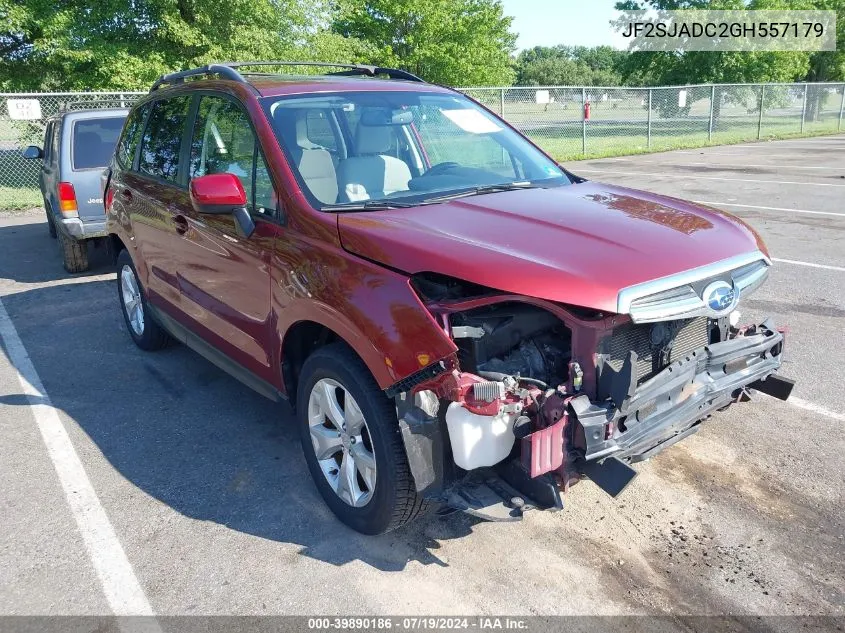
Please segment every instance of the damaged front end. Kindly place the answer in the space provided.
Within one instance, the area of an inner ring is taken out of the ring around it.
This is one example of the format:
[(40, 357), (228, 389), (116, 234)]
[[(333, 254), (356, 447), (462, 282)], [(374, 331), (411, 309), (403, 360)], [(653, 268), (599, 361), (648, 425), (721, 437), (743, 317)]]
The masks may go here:
[[(396, 400), (399, 423), (418, 492), (449, 507), (492, 520), (518, 520), (528, 508), (558, 510), (563, 507), (562, 495), (576, 482), (587, 478), (615, 497), (636, 475), (630, 464), (645, 460), (698, 430), (703, 419), (737, 401), (747, 400), (751, 388), (786, 400), (793, 382), (775, 375), (782, 362), (784, 335), (769, 320), (754, 326), (736, 327), (736, 312), (691, 309), (688, 298), (681, 318), (657, 319), (656, 300), (639, 301), (645, 312), (613, 315), (517, 295), (506, 295), (437, 275), (420, 275), (411, 281), (438, 323), (459, 348), (456, 355), (428, 367), (387, 391)], [(654, 296), (677, 303), (678, 290)], [(758, 274), (754, 288), (766, 275)]]

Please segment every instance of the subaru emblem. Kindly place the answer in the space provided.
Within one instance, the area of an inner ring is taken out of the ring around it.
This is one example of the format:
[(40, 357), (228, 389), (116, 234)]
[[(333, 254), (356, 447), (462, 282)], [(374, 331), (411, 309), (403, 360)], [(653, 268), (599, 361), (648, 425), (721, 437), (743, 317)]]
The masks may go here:
[(739, 298), (739, 292), (730, 284), (724, 281), (719, 280), (708, 285), (704, 290), (702, 297), (713, 317), (721, 317), (733, 310), (737, 303)]

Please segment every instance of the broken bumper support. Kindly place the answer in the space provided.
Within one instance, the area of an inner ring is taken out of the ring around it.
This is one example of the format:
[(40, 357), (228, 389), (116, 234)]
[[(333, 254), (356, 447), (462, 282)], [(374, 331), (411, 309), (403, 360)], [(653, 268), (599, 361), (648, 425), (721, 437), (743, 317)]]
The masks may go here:
[[(531, 476), (537, 476), (565, 466), (567, 460), (574, 461), (576, 469), (615, 497), (636, 474), (627, 464), (647, 459), (698, 430), (700, 421), (730, 404), (749, 387), (783, 399), (789, 396), (793, 382), (772, 374), (781, 366), (784, 335), (767, 322), (753, 329), (753, 333), (703, 347), (672, 363), (658, 374), (638, 387), (631, 388), (618, 407), (611, 402), (595, 403), (583, 395), (570, 400), (569, 424), (574, 425), (573, 440), (563, 442), (564, 437), (547, 437), (553, 427), (536, 432), (523, 439), (523, 461), (531, 466)], [(564, 454), (558, 447), (565, 443)]]

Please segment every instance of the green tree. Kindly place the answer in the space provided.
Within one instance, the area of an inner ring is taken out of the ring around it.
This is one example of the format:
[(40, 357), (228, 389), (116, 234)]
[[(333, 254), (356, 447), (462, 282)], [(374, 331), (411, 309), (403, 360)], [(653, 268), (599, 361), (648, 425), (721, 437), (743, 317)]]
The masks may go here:
[(369, 42), (375, 49), (373, 61), (381, 65), (402, 68), (432, 82), (451, 85), (510, 85), (514, 77), (510, 55), (515, 48), (516, 35), (510, 31), (512, 18), (505, 16), (500, 0), (342, 0), (340, 11), (333, 24), (333, 29), (344, 37)]
[(325, 29), (330, 17), (328, 10), (319, 0), (306, 4), (305, 0), (116, 0), (68, 0), (58, 3), (48, 0), (0, 0), (0, 18), (6, 27), (0, 32), (0, 87), (6, 90), (26, 90), (133, 89), (146, 88), (159, 74), (216, 61), (252, 59), (295, 59), (356, 61), (369, 55), (367, 44), (346, 39)]
[[(621, 65), (621, 71), (630, 85), (681, 85), (715, 83), (750, 83), (791, 82), (803, 78), (809, 69), (811, 52), (759, 51), (666, 51), (652, 52), (638, 51), (630, 54)], [(758, 9), (812, 9), (814, 0), (628, 0), (616, 3), (616, 8), (623, 11), (648, 9), (665, 10), (705, 9), (713, 10)], [(754, 90), (738, 86), (722, 91), (723, 98), (727, 96), (734, 102), (744, 102), (756, 107)], [(659, 93), (656, 106), (664, 116), (682, 115), (673, 95)], [(721, 98), (714, 103), (714, 119), (719, 120), (722, 104)], [(777, 94), (770, 92), (767, 103), (771, 105)], [(688, 101), (685, 110), (689, 110), (693, 102)], [(787, 94), (779, 90), (780, 98)]]
[(811, 55), (808, 71), (806, 77), (807, 81), (845, 81), (845, 0), (816, 0), (815, 7), (820, 10), (835, 10), (837, 14), (837, 45), (835, 51), (822, 51), (816, 52)]
[(621, 84), (622, 78), (619, 69), (629, 53), (607, 46), (591, 47), (558, 45), (553, 47), (538, 46), (521, 51), (517, 58), (517, 75), (516, 84), (521, 85), (592, 85), (613, 86)]
[[(689, 51), (685, 52), (668, 51), (648, 52), (638, 51), (629, 55), (621, 65), (621, 69), (628, 82), (643, 85), (679, 85), (705, 83), (789, 82), (803, 76), (809, 66), (810, 52)], [(711, 9), (716, 10), (745, 9), (790, 9), (813, 8), (811, 0), (627, 0), (616, 4), (617, 10), (640, 10), (649, 8), (659, 10)]]

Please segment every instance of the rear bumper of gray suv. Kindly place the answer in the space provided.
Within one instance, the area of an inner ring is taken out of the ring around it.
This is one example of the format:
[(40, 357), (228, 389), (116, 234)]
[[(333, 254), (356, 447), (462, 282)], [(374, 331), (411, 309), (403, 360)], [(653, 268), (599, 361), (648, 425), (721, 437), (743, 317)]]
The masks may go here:
[(105, 218), (96, 220), (85, 220), (78, 218), (64, 218), (58, 221), (64, 233), (69, 236), (75, 239), (80, 240), (107, 236), (106, 225)]

